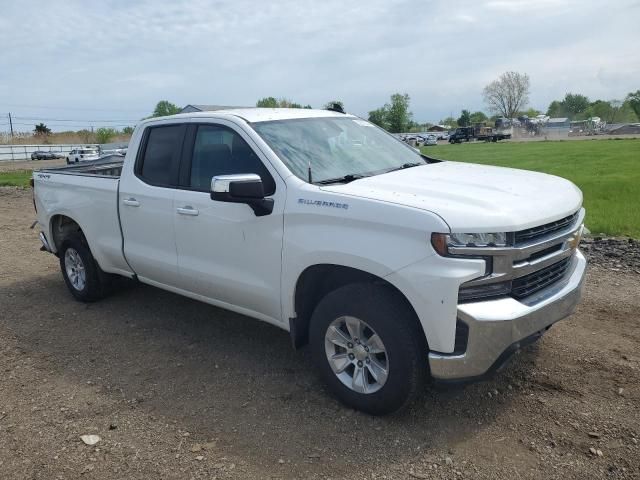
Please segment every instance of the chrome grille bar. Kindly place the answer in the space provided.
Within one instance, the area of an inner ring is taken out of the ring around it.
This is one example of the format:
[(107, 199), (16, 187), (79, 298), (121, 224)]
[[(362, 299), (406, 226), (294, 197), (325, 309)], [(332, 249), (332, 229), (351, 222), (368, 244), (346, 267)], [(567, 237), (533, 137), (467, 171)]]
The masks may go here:
[(576, 213), (551, 223), (515, 232), (515, 242), (516, 246), (520, 244), (549, 234), (561, 230), (574, 223), (579, 212)]
[(585, 212), (582, 208), (574, 214), (552, 223), (514, 233), (526, 232), (527, 240), (524, 235), (520, 237), (520, 243), (510, 247), (451, 247), (450, 252), (454, 255), (470, 255), (487, 258), (492, 268), (490, 273), (482, 277), (472, 280), (461, 285), (460, 293), (462, 298), (465, 289), (479, 291), (476, 287), (487, 286), (488, 298), (490, 290), (488, 286), (498, 283), (511, 285), (511, 296), (517, 299), (521, 299), (543, 289), (561, 279), (569, 266), (573, 257), (582, 232)]

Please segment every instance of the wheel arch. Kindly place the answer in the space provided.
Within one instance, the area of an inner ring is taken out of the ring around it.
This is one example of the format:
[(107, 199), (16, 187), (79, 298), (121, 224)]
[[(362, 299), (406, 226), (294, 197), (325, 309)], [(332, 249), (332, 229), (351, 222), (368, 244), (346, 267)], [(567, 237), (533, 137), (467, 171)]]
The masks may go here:
[[(294, 348), (300, 348), (308, 343), (309, 323), (316, 306), (327, 294), (343, 286), (356, 283), (370, 283), (386, 287), (402, 300), (414, 315), (414, 320), (424, 336), (424, 331), (420, 323), (416, 312), (411, 303), (398, 287), (378, 275), (356, 268), (335, 264), (323, 263), (309, 266), (299, 275), (295, 285), (293, 301), (294, 305), (295, 317), (289, 319), (290, 334)], [(427, 342), (426, 335), (423, 341)]]
[(80, 234), (86, 243), (86, 238), (80, 224), (75, 219), (65, 214), (59, 213), (51, 216), (49, 223), (49, 229), (51, 242), (49, 243), (55, 250), (56, 256), (65, 239), (72, 235)]

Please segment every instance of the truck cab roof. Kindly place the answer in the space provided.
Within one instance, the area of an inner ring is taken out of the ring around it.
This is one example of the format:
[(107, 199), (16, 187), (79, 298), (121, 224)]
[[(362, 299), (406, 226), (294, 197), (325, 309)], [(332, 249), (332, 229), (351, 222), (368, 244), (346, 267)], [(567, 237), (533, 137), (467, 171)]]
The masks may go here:
[(279, 120), (283, 120), (326, 117), (343, 117), (355, 118), (353, 115), (340, 113), (334, 111), (317, 109), (289, 108), (259, 108), (233, 108), (202, 112), (195, 112), (179, 114), (166, 117), (157, 117), (145, 120), (143, 123), (155, 121), (162, 119), (197, 118), (224, 118), (230, 116), (239, 117), (251, 123)]

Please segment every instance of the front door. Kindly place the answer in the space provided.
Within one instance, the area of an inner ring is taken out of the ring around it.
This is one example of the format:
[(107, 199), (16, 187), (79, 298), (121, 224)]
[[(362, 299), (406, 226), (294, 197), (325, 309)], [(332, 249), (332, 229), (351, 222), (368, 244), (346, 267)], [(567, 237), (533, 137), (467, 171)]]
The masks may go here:
[[(187, 133), (185, 151), (180, 171), (180, 184), (174, 195), (174, 222), (181, 288), (205, 297), (222, 306), (269, 320), (281, 321), (280, 289), (281, 255), (283, 236), (283, 215), (285, 195), (285, 184), (264, 158), (257, 154), (250, 139), (231, 123), (220, 120), (215, 123), (191, 124)], [(211, 180), (215, 175), (256, 173), (262, 178), (266, 194), (275, 200), (273, 213), (258, 218), (248, 205), (215, 201), (210, 196)]]

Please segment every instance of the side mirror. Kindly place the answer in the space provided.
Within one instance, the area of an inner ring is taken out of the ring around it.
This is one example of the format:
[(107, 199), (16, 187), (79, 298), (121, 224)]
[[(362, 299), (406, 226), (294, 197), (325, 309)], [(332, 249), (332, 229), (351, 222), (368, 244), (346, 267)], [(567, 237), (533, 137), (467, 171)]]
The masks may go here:
[(236, 174), (232, 175), (213, 176), (211, 183), (211, 200), (234, 203), (243, 203), (249, 205), (253, 210), (256, 216), (262, 216), (270, 214), (273, 210), (274, 202), (272, 198), (265, 198), (264, 187), (261, 178), (256, 174)]

